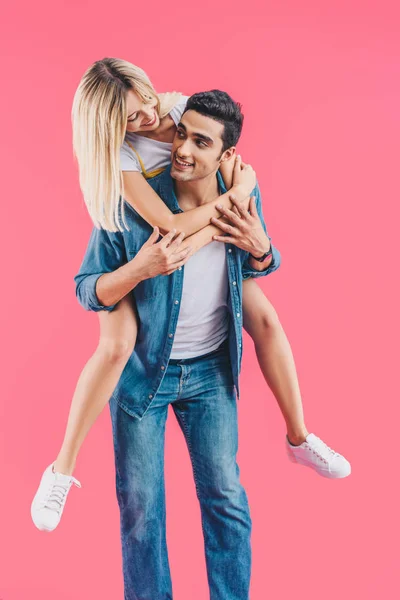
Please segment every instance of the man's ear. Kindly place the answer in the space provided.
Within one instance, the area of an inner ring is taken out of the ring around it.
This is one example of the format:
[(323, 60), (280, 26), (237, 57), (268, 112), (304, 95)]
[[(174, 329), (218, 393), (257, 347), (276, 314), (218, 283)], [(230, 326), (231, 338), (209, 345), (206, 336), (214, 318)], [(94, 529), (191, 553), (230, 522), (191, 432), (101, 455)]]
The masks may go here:
[(236, 148), (237, 147), (233, 146), (224, 151), (221, 156), (220, 161), (222, 162), (227, 161), (234, 157), (236, 153)]

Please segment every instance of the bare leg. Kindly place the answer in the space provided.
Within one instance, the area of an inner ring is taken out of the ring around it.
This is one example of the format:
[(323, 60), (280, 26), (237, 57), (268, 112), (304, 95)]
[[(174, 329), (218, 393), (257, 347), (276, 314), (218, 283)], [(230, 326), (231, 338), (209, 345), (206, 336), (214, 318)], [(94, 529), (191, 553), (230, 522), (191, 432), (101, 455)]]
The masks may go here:
[(302, 443), (308, 434), (304, 421), (302, 402), (295, 364), (290, 345), (274, 307), (265, 296), (254, 279), (249, 278), (243, 282), (243, 319), (245, 329), (253, 339), (259, 364), (265, 379), (276, 399), (286, 423), (288, 437), (290, 442), (297, 445)]
[(54, 465), (54, 470), (67, 475), (72, 475), (80, 448), (91, 427), (108, 402), (115, 388), (135, 345), (137, 333), (137, 321), (136, 312), (129, 296), (125, 296), (113, 311), (99, 311), (100, 331), (100, 339), (96, 350), (86, 364), (79, 378), (71, 404), (64, 440)]

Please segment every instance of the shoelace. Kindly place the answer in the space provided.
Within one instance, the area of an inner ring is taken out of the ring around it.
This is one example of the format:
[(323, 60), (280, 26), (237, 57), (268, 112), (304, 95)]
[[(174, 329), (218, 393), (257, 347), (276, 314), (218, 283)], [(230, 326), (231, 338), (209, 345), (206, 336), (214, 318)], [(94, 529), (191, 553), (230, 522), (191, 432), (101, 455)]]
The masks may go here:
[(341, 456), (331, 448), (324, 442), (319, 437), (315, 436), (315, 438), (307, 442), (308, 446), (312, 452), (324, 460), (324, 462), (328, 463), (336, 456)]
[(74, 484), (78, 487), (82, 487), (79, 481), (73, 477), (71, 477), (70, 481), (65, 483), (58, 482), (51, 485), (49, 489), (49, 492), (44, 501), (44, 507), (54, 511), (60, 513), (61, 509), (65, 502), (66, 496), (72, 484)]

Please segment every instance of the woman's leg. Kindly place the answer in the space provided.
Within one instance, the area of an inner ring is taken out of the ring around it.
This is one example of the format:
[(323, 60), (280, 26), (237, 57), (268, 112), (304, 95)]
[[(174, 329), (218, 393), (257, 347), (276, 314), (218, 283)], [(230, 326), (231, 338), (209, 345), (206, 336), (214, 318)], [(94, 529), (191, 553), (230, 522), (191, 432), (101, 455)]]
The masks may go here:
[(291, 443), (297, 445), (303, 443), (308, 433), (304, 421), (301, 395), (293, 356), (289, 342), (274, 307), (265, 296), (253, 278), (243, 281), (243, 323), (245, 329), (253, 339), (259, 364), (266, 381), (277, 401), (286, 423), (288, 439)]
[(72, 475), (80, 448), (91, 427), (108, 402), (115, 388), (135, 345), (137, 333), (137, 315), (132, 301), (129, 296), (125, 296), (118, 304), (113, 311), (99, 311), (100, 331), (100, 337), (98, 345), (94, 353), (86, 364), (78, 380), (70, 410), (64, 440), (54, 465), (54, 470), (67, 475)]

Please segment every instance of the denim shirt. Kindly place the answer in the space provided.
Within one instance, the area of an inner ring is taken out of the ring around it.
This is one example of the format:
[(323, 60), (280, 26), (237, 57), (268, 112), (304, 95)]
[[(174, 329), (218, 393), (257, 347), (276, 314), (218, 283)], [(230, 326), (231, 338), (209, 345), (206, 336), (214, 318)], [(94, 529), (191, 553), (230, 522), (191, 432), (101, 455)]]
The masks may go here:
[[(169, 275), (159, 275), (141, 282), (129, 293), (136, 306), (139, 319), (136, 344), (113, 393), (113, 398), (126, 412), (140, 420), (148, 409), (158, 390), (168, 366), (179, 314), (183, 285), (185, 266)], [(96, 281), (102, 274), (113, 271), (132, 260), (151, 235), (153, 228), (125, 201), (125, 217), (131, 231), (113, 232), (93, 227), (84, 258), (78, 273), (74, 278), (77, 298), (86, 310), (97, 311), (104, 310), (111, 311), (118, 305), (103, 306), (96, 296)], [(239, 398), (239, 377), (242, 355), (242, 279), (265, 276), (276, 270), (280, 264), (280, 252), (272, 245), (272, 261), (264, 271), (255, 271), (248, 262), (249, 254), (231, 244), (225, 244), (229, 285), (229, 352), (234, 384)], [(173, 213), (183, 212), (180, 208), (175, 194), (170, 164), (164, 172), (147, 181)], [(257, 183), (252, 193), (256, 200), (256, 207), (266, 234), (270, 240), (263, 217), (260, 191)], [(219, 170), (217, 176), (221, 193), (227, 192)]]

